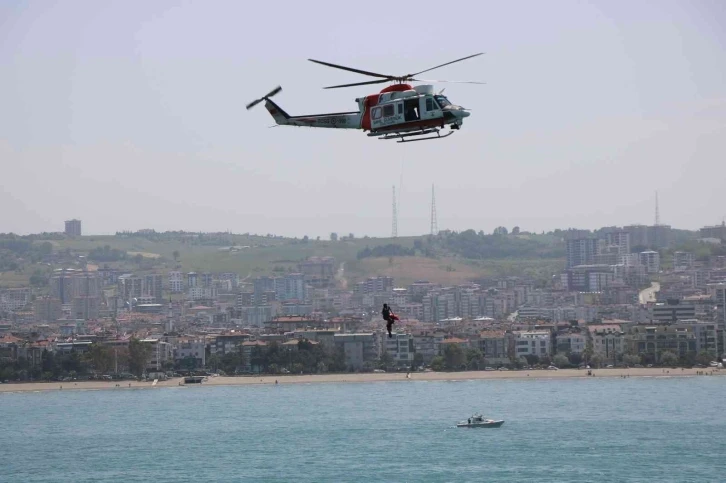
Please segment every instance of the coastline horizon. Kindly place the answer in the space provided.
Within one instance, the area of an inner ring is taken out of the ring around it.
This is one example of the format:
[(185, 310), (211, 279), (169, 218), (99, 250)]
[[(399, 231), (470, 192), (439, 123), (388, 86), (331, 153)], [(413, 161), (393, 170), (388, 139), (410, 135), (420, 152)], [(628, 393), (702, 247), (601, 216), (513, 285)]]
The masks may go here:
[[(200, 384), (190, 384), (190, 386), (226, 386), (292, 384), (347, 383), (393, 382), (416, 381), (450, 381), (515, 379), (522, 380), (548, 380), (582, 378), (589, 378), (666, 377), (691, 377), (701, 375), (726, 375), (726, 372), (711, 368), (702, 369), (670, 368), (612, 368), (610, 369), (592, 369), (592, 376), (588, 376), (587, 370), (580, 369), (498, 371), (430, 372), (410, 372), (410, 377), (404, 372), (372, 373), (284, 375), (236, 376), (224, 376), (208, 377), (207, 381)], [(119, 382), (110, 381), (41, 382), (17, 382), (0, 384), (0, 393), (41, 392), (55, 391), (144, 389), (186, 387), (188, 384), (182, 384), (184, 378), (180, 377), (156, 382), (123, 381)]]

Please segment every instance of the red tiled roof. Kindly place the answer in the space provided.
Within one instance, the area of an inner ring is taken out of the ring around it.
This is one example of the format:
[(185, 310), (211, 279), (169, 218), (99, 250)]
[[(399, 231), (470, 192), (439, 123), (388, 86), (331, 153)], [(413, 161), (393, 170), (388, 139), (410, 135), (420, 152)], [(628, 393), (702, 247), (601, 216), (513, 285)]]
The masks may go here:
[(266, 346), (267, 344), (266, 342), (258, 340), (254, 340), (256, 341), (246, 341), (242, 342), (242, 345), (245, 346)]
[(18, 338), (10, 334), (7, 334), (2, 337), (0, 337), (0, 343), (10, 344), (13, 343), (18, 343), (22, 341), (23, 339)]
[(457, 343), (459, 344), (464, 343), (468, 343), (468, 340), (461, 339), (459, 338), (454, 337), (452, 338), (446, 339), (441, 342), (442, 343)]
[(484, 339), (489, 338), (501, 338), (505, 337), (506, 331), (501, 331), (494, 330), (490, 331), (482, 331), (480, 334), (480, 338)]
[(317, 322), (317, 320), (312, 318), (301, 316), (283, 316), (277, 317), (271, 320), (272, 323), (281, 323), (302, 322)]

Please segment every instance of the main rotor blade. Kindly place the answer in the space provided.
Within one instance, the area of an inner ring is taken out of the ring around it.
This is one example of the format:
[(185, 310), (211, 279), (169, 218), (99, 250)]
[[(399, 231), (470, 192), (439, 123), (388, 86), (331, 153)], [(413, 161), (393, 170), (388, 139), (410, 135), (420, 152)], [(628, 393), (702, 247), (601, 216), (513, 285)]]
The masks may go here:
[(389, 82), (389, 79), (382, 79), (380, 80), (368, 81), (348, 84), (340, 85), (326, 87), (323, 89), (341, 88), (346, 87), (357, 86), (374, 84), (378, 84), (382, 83)]
[(411, 74), (411, 77), (418, 75), (422, 73), (430, 71), (438, 68), (458, 62), (484, 54), (485, 53), (478, 53), (462, 58), (449, 62), (424, 70), (413, 74)]
[(391, 76), (365, 71), (358, 69), (342, 66), (326, 62), (316, 60), (312, 59), (307, 59), (310, 61), (316, 63), (334, 68), (345, 70), (370, 76), (384, 78), (388, 79), (389, 78), (396, 78), (393, 76)]
[(475, 84), (479, 84), (483, 85), (487, 83), (483, 82), (475, 81), (462, 81), (442, 80), (420, 79), (409, 79), (412, 81), (422, 82), (443, 83), (460, 83)]

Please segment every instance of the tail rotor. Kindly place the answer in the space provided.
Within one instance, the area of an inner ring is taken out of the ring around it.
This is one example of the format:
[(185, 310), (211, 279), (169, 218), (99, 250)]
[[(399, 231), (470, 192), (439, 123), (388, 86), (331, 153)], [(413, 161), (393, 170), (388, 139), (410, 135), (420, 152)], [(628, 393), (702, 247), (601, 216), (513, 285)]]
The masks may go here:
[(250, 109), (259, 103), (266, 100), (271, 97), (272, 97), (277, 94), (282, 90), (281, 86), (277, 86), (277, 87), (261, 98), (257, 99), (246, 105), (246, 109), (248, 110)]

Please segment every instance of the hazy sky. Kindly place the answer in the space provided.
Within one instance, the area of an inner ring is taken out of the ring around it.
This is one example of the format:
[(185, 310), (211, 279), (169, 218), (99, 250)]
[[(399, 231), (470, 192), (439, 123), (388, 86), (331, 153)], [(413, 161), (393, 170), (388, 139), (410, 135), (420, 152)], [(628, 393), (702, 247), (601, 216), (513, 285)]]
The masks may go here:
[[(64, 219), (82, 218), (84, 234), (99, 234), (144, 228), (247, 232), (326, 237), (332, 232), (390, 236), (393, 184), (400, 194), (398, 235), (417, 235), (429, 232), (431, 185), (435, 183), (439, 228), (492, 230), (499, 225), (537, 231), (571, 227), (583, 228), (653, 222), (655, 191), (659, 193), (661, 222), (688, 229), (720, 223), (726, 210), (726, 1), (704, 1), (348, 2), (142, 1), (0, 2), (0, 232), (62, 231)], [(374, 92), (380, 86), (327, 90), (323, 86), (371, 79), (307, 62), (312, 58), (389, 74), (406, 74), (483, 50), (486, 55), (425, 74), (433, 79), (482, 80), (488, 85), (439, 84), (451, 101), (472, 109), (461, 130), (445, 140), (402, 144), (368, 138), (362, 131), (277, 127), (262, 105), (248, 112), (244, 105), (280, 84), (284, 91), (274, 99), (292, 115), (355, 110), (354, 98)]]

